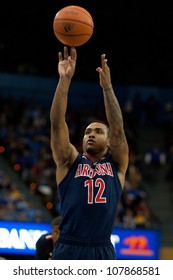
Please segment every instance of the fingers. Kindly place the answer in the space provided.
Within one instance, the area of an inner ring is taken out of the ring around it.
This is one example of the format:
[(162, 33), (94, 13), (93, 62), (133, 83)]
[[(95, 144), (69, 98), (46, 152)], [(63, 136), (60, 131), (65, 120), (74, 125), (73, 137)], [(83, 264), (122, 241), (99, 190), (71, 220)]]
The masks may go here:
[(101, 61), (103, 62), (106, 56), (107, 55), (103, 54), (101, 56)]
[(70, 51), (70, 55), (73, 60), (76, 60), (77, 56), (77, 53), (75, 47), (71, 47)]
[(102, 68), (101, 67), (97, 67), (96, 70), (96, 71), (100, 73), (102, 70)]
[(62, 53), (63, 52), (58, 52), (58, 57), (59, 61), (62, 61), (63, 60)]
[(104, 72), (108, 69), (107, 60), (105, 57), (106, 57), (106, 54), (102, 54), (101, 57), (101, 64), (102, 66), (101, 67), (97, 67), (96, 70), (97, 72), (101, 73), (103, 70)]
[(64, 59), (67, 60), (68, 58), (68, 50), (67, 46), (64, 46)]
[(105, 58), (106, 56), (107, 55), (103, 54), (102, 53), (101, 58), (102, 69), (105, 70), (105, 68), (107, 65), (107, 59)]
[[(60, 53), (59, 51), (58, 55), (59, 61), (63, 61), (63, 59), (66, 60), (68, 60), (69, 55), (68, 52), (68, 47), (66, 46), (64, 46), (64, 59), (61, 51)], [(70, 51), (70, 55), (71, 59), (76, 60), (77, 56), (77, 53), (75, 47), (71, 47)]]
[[(64, 48), (64, 59), (68, 59), (68, 50), (66, 46)], [(63, 57), (62, 52), (58, 52), (58, 55), (59, 61), (63, 61)]]

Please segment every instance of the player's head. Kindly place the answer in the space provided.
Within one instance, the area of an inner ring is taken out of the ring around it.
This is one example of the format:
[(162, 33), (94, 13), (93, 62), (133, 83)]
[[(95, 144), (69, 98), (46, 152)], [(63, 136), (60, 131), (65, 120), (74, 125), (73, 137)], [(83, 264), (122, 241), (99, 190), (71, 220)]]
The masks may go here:
[(58, 217), (54, 218), (51, 224), (52, 230), (52, 237), (53, 243), (55, 243), (59, 235), (60, 231), (59, 227), (61, 222), (62, 218), (61, 216), (56, 216)]
[(99, 154), (103, 154), (107, 152), (109, 148), (109, 128), (107, 124), (103, 122), (99, 121), (94, 121), (87, 126), (84, 133), (83, 142), (83, 151), (89, 154), (94, 155)]

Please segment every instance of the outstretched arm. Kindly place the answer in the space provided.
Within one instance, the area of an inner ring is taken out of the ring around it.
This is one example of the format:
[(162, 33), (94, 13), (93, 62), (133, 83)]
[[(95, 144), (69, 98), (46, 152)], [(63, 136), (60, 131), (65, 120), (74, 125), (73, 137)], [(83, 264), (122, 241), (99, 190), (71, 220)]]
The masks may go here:
[(118, 173), (119, 177), (122, 187), (124, 186), (125, 173), (126, 173), (128, 165), (129, 157), (129, 151), (124, 129), (123, 119), (121, 110), (118, 101), (116, 97), (112, 86), (111, 79), (110, 70), (107, 64), (107, 59), (105, 58), (105, 54), (101, 54), (101, 61), (102, 67), (98, 67), (96, 70), (99, 72), (100, 84), (103, 89), (105, 109), (106, 113), (107, 120), (110, 128), (110, 148), (112, 157), (118, 168)]
[(58, 67), (59, 77), (59, 81), (57, 86), (51, 107), (50, 113), (51, 131), (51, 147), (53, 155), (54, 160), (57, 166), (57, 181), (59, 182), (64, 177), (67, 172), (70, 165), (74, 160), (77, 155), (77, 152), (74, 146), (70, 143), (68, 127), (65, 119), (66, 115), (68, 96), (69, 89), (72, 77), (73, 77), (75, 70), (77, 55), (75, 47), (70, 49), (70, 55), (68, 55), (68, 48), (64, 46), (64, 59), (61, 52), (58, 53), (59, 59)]

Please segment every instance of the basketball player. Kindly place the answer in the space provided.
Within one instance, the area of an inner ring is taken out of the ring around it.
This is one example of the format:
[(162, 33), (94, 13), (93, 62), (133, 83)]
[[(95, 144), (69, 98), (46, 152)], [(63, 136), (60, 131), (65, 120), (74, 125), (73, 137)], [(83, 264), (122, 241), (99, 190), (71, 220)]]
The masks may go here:
[(60, 227), (60, 234), (53, 251), (52, 260), (111, 260), (116, 259), (115, 251), (110, 239), (114, 224), (115, 215), (118, 202), (122, 193), (129, 157), (128, 146), (123, 126), (123, 122), (121, 110), (114, 92), (111, 82), (110, 70), (107, 64), (107, 60), (104, 53), (101, 56), (101, 66), (96, 69), (99, 75), (100, 83), (103, 93), (106, 115), (109, 127), (105, 124), (100, 122), (93, 122), (86, 127), (83, 139), (83, 154), (80, 154), (74, 146), (70, 143), (68, 127), (65, 119), (67, 106), (68, 94), (72, 78), (75, 72), (77, 57), (77, 53), (74, 47), (70, 48), (70, 55), (68, 49), (65, 45), (63, 54), (59, 51), (59, 61), (58, 66), (59, 80), (52, 103), (50, 114), (51, 128), (51, 147), (54, 160), (56, 164), (56, 176), (59, 194), (61, 201), (61, 209), (62, 221)]
[(54, 218), (51, 224), (51, 232), (47, 233), (44, 234), (40, 236), (36, 243), (36, 250), (35, 259), (38, 260), (50, 260), (52, 257), (52, 253), (54, 245), (58, 237), (60, 232), (59, 227), (61, 220), (61, 216), (57, 216), (59, 217)]

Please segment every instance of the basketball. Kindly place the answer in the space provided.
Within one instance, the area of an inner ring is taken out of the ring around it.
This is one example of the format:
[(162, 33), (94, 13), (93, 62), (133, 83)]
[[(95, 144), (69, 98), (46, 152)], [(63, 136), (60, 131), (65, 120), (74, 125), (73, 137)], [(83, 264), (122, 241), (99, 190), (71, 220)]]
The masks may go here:
[(71, 5), (72, 6), (67, 6), (58, 11), (54, 17), (53, 26), (54, 33), (56, 37), (59, 41), (65, 45), (72, 47), (75, 47), (80, 46), (86, 43), (91, 37), (93, 33), (94, 28), (94, 24), (93, 19), (89, 12), (85, 9), (84, 8), (79, 6)]

